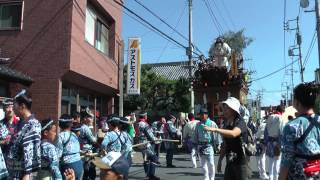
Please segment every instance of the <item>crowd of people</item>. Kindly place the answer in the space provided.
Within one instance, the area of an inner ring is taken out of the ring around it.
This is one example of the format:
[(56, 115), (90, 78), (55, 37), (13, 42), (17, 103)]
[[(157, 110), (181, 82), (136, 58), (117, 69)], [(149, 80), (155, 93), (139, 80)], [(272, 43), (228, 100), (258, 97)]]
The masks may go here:
[[(284, 110), (282, 106), (268, 112), (264, 119), (254, 122), (238, 99), (231, 97), (220, 103), (223, 114), (223, 121), (217, 125), (214, 120), (210, 120), (208, 109), (202, 108), (196, 116), (189, 112), (187, 121), (183, 121), (182, 125), (177, 125), (177, 118), (170, 114), (166, 116), (160, 116), (158, 120), (151, 123), (146, 112), (141, 112), (136, 119), (135, 113), (125, 117), (114, 115), (101, 118), (97, 135), (92, 130), (94, 116), (88, 107), (80, 112), (76, 112), (72, 115), (64, 114), (57, 120), (49, 118), (38, 121), (31, 111), (32, 101), (26, 91), (22, 91), (13, 98), (4, 99), (3, 106), (5, 113), (5, 118), (0, 121), (0, 179), (17, 179), (21, 180), (42, 179), (92, 180), (96, 178), (96, 170), (100, 168), (100, 180), (127, 180), (129, 176), (129, 170), (132, 164), (133, 150), (141, 152), (146, 179), (153, 180), (161, 179), (156, 174), (156, 167), (160, 165), (159, 158), (162, 148), (166, 153), (166, 168), (175, 168), (173, 157), (178, 143), (183, 143), (190, 153), (192, 168), (198, 168), (197, 159), (199, 159), (205, 180), (215, 180), (216, 170), (222, 173), (222, 160), (227, 159), (224, 174), (224, 180), (244, 180), (250, 178), (249, 163), (252, 156), (256, 156), (260, 179), (278, 180), (295, 179), (305, 179), (316, 176), (320, 171), (320, 116), (316, 114), (314, 110), (315, 100), (319, 93), (320, 86), (313, 82), (298, 85), (294, 90), (294, 106), (298, 113), (289, 116), (290, 122), (285, 121), (283, 115)], [(221, 154), (215, 168), (215, 157), (216, 153)], [(266, 159), (268, 159), (268, 166), (266, 169)]]
[[(27, 92), (24, 90), (13, 98), (8, 98), (3, 100), (3, 108), (6, 116), (0, 121), (0, 179), (29, 180), (33, 179), (46, 180), (52, 179), (56, 180), (63, 179), (71, 180), (96, 179), (96, 165), (101, 168), (101, 179), (128, 179), (129, 163), (132, 141), (127, 132), (128, 123), (128, 119), (115, 116), (108, 118), (109, 129), (100, 143), (90, 128), (94, 115), (87, 109), (81, 113), (75, 113), (73, 117), (67, 114), (62, 114), (58, 121), (50, 118), (39, 121), (31, 112), (32, 104), (32, 99), (28, 96)], [(95, 158), (93, 152), (97, 152), (97, 149), (102, 149), (106, 158)]]
[[(293, 105), (296, 110), (295, 114), (289, 114), (284, 113), (284, 107), (280, 105), (275, 108), (269, 110), (264, 118), (255, 122), (246, 112), (246, 108), (241, 105), (238, 99), (231, 97), (221, 103), (223, 114), (223, 120), (219, 129), (215, 123), (208, 118), (206, 109), (200, 110), (200, 121), (196, 120), (191, 113), (189, 116), (189, 121), (184, 128), (183, 136), (187, 146), (191, 153), (191, 159), (194, 169), (198, 166), (195, 158), (199, 157), (205, 180), (212, 180), (215, 178), (214, 153), (215, 148), (221, 153), (217, 165), (217, 171), (221, 172), (222, 161), (226, 156), (226, 166), (224, 172), (224, 180), (241, 180), (250, 179), (251, 174), (249, 165), (251, 157), (255, 155), (260, 179), (278, 180), (294, 180), (315, 179), (319, 178), (320, 168), (320, 116), (316, 114), (314, 109), (317, 97), (320, 95), (320, 85), (313, 82), (299, 84), (294, 90), (294, 100)], [(266, 168), (267, 163), (266, 156), (268, 161), (268, 167)]]

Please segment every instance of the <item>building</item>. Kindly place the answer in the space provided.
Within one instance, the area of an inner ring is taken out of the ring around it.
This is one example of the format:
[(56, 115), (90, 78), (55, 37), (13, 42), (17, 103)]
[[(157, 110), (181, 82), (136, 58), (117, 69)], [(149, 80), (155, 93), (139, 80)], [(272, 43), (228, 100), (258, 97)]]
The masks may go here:
[(13, 84), (20, 84), (27, 87), (31, 85), (33, 81), (31, 77), (20, 72), (10, 68), (5, 65), (1, 64), (0, 65), (0, 101), (2, 98), (9, 97), (10, 97), (9, 88), (10, 86), (8, 85)]
[(9, 90), (9, 86), (15, 84), (20, 84), (26, 87), (30, 86), (31, 85), (33, 81), (32, 78), (20, 72), (15, 70), (8, 67), (4, 64), (1, 63), (1, 59), (0, 62), (0, 120), (4, 118), (4, 113), (2, 105), (3, 98), (10, 97)]
[(156, 63), (148, 64), (143, 64), (151, 67), (151, 71), (160, 76), (164, 77), (169, 80), (177, 80), (180, 78), (184, 78), (188, 79), (189, 77), (188, 61), (176, 61), (174, 62)]
[[(33, 79), (33, 83), (28, 89), (32, 95), (33, 103), (33, 111), (39, 119), (49, 117), (56, 118), (64, 113), (71, 113), (87, 106), (103, 115), (114, 113), (117, 100), (116, 100), (119, 89), (118, 79), (119, 75), (119, 61), (122, 55), (121, 50), (123, 45), (121, 37), (122, 21), (122, 8), (112, 1), (98, 0), (21, 0), (0, 0), (0, 41), (1, 53), (3, 57), (7, 57), (11, 59), (8, 67), (26, 74)], [(10, 95), (14, 95), (21, 87), (20, 85), (9, 84)], [(122, 0), (117, 0), (122, 3)]]

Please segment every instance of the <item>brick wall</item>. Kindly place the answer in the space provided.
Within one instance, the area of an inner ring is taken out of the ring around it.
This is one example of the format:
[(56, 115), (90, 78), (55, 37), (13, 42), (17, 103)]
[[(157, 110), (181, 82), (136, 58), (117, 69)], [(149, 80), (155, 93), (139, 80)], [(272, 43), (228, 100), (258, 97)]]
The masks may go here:
[(86, 0), (78, 1), (74, 6), (72, 16), (72, 27), (71, 50), (71, 54), (70, 69), (75, 72), (95, 80), (102, 84), (106, 84), (118, 91), (118, 64), (119, 60), (118, 51), (119, 47), (117, 46), (121, 41), (121, 26), (122, 18), (121, 11), (115, 7), (121, 8), (112, 1), (96, 0), (89, 1), (100, 11), (99, 7), (103, 9), (100, 12), (100, 13), (111, 18), (114, 22), (111, 27), (110, 45), (110, 50), (111, 58), (96, 49), (91, 45), (85, 41), (85, 16), (87, 4)]
[[(0, 45), (2, 52), (2, 56), (11, 58), (10, 67), (18, 70), (32, 77), (34, 82), (28, 90), (31, 91), (33, 102), (33, 111), (40, 120), (47, 117), (57, 118), (60, 112), (62, 78), (71, 71), (86, 77), (91, 81), (96, 82), (101, 85), (110, 86), (112, 91), (117, 91), (118, 87), (118, 68), (117, 64), (118, 50), (113, 47), (113, 60), (104, 56), (84, 41), (85, 20), (77, 12), (75, 7), (75, 2), (79, 3), (81, 9), (85, 10), (87, 0), (24, 0), (23, 27), (21, 31), (17, 30), (13, 31), (0, 31)], [(102, 5), (115, 21), (115, 31), (117, 35), (114, 39), (113, 46), (120, 41), (121, 27), (121, 12), (113, 8), (104, 0), (98, 1)], [(10, 90), (13, 96), (22, 86), (12, 85)], [(87, 82), (72, 82), (80, 86)], [(7, 0), (0, 0), (0, 2), (7, 2)]]

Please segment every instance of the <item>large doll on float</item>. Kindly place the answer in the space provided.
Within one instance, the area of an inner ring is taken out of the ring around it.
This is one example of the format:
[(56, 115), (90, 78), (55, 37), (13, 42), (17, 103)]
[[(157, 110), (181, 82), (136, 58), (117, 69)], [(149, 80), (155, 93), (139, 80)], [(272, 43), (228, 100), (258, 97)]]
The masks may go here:
[(213, 63), (215, 67), (224, 68), (229, 72), (231, 66), (229, 61), (231, 54), (231, 50), (230, 46), (226, 43), (222, 37), (218, 37), (214, 45), (213, 53), (214, 61)]

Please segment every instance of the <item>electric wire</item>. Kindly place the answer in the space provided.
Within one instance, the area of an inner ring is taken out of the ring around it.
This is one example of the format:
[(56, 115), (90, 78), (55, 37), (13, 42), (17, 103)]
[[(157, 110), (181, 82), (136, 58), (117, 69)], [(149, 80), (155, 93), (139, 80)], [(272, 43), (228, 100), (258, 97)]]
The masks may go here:
[(212, 21), (217, 30), (219, 34), (220, 35), (221, 35), (223, 31), (221, 26), (217, 20), (210, 6), (211, 5), (209, 5), (207, 0), (203, 0), (208, 11)]
[[(163, 55), (163, 54), (167, 48), (169, 44), (169, 41), (167, 41), (165, 45), (161, 51), (160, 50), (160, 54), (157, 60), (157, 64), (158, 63), (160, 59)], [(187, 6), (185, 6), (181, 13), (175, 26), (174, 29), (176, 29), (180, 23), (185, 11)], [(171, 34), (172, 36), (173, 32), (172, 30)]]
[(206, 3), (207, 8), (211, 14), (219, 28), (220, 28), (221, 33), (221, 35), (223, 31), (224, 32), (223, 28), (219, 21), (218, 20), (218, 19), (215, 14), (213, 10), (209, 1), (210, 0), (204, 0), (208, 3)]
[[(158, 15), (145, 5), (141, 2), (138, 0), (134, 0), (134, 1), (150, 13), (155, 17), (158, 19), (167, 26), (181, 37), (187, 41), (189, 41), (189, 39), (181, 33), (180, 32), (176, 30), (176, 28), (172, 26), (168, 23), (162, 18)], [(196, 45), (192, 43), (192, 45), (199, 53), (204, 54)]]
[[(286, 53), (286, 12), (287, 4), (287, 0), (284, 0), (284, 7), (283, 12), (284, 10), (283, 19), (283, 60), (285, 66), (286, 63), (286, 56), (287, 58)], [(283, 84), (285, 81), (286, 76), (287, 72), (287, 68), (285, 68), (285, 69), (282, 80), (281, 84)]]
[(261, 80), (271, 76), (281, 71), (289, 66), (290, 66), (295, 63), (298, 62), (299, 59), (295, 60), (281, 68), (278, 69), (268, 74), (258, 78), (252, 80), (248, 83), (252, 83), (252, 82)]
[[(165, 33), (158, 28), (153, 25), (149, 22), (133, 11), (126, 6), (119, 2), (115, 0), (114, 1), (114, 2), (123, 8), (130, 13), (136, 17), (134, 19), (138, 18), (140, 21), (137, 21), (141, 23), (141, 20), (143, 22), (142, 24), (150, 29), (152, 29), (152, 31), (158, 32), (163, 37), (165, 37), (165, 39), (170, 40), (172, 42), (185, 49), (188, 49), (188, 47), (186, 46), (174, 39), (170, 36)], [(191, 51), (198, 56), (202, 55), (198, 53), (199, 52)], [(104, 1), (108, 2), (107, 0)]]
[(303, 65), (303, 69), (305, 67), (309, 59), (314, 46), (316, 41), (316, 31), (315, 31), (309, 47), (306, 55), (305, 58)]
[(228, 24), (220, 10), (220, 9), (215, 0), (212, 0), (212, 1), (214, 8), (215, 8), (222, 19), (223, 20), (221, 21), (226, 23), (224, 24), (227, 30), (228, 29), (230, 32), (231, 30), (231, 29)]
[(223, 3), (222, 4), (226, 12), (227, 16), (228, 16), (233, 27), (233, 29), (236, 29), (236, 27), (230, 12), (228, 8), (227, 7), (224, 2), (226, 0), (224, 0), (219, 1)]

